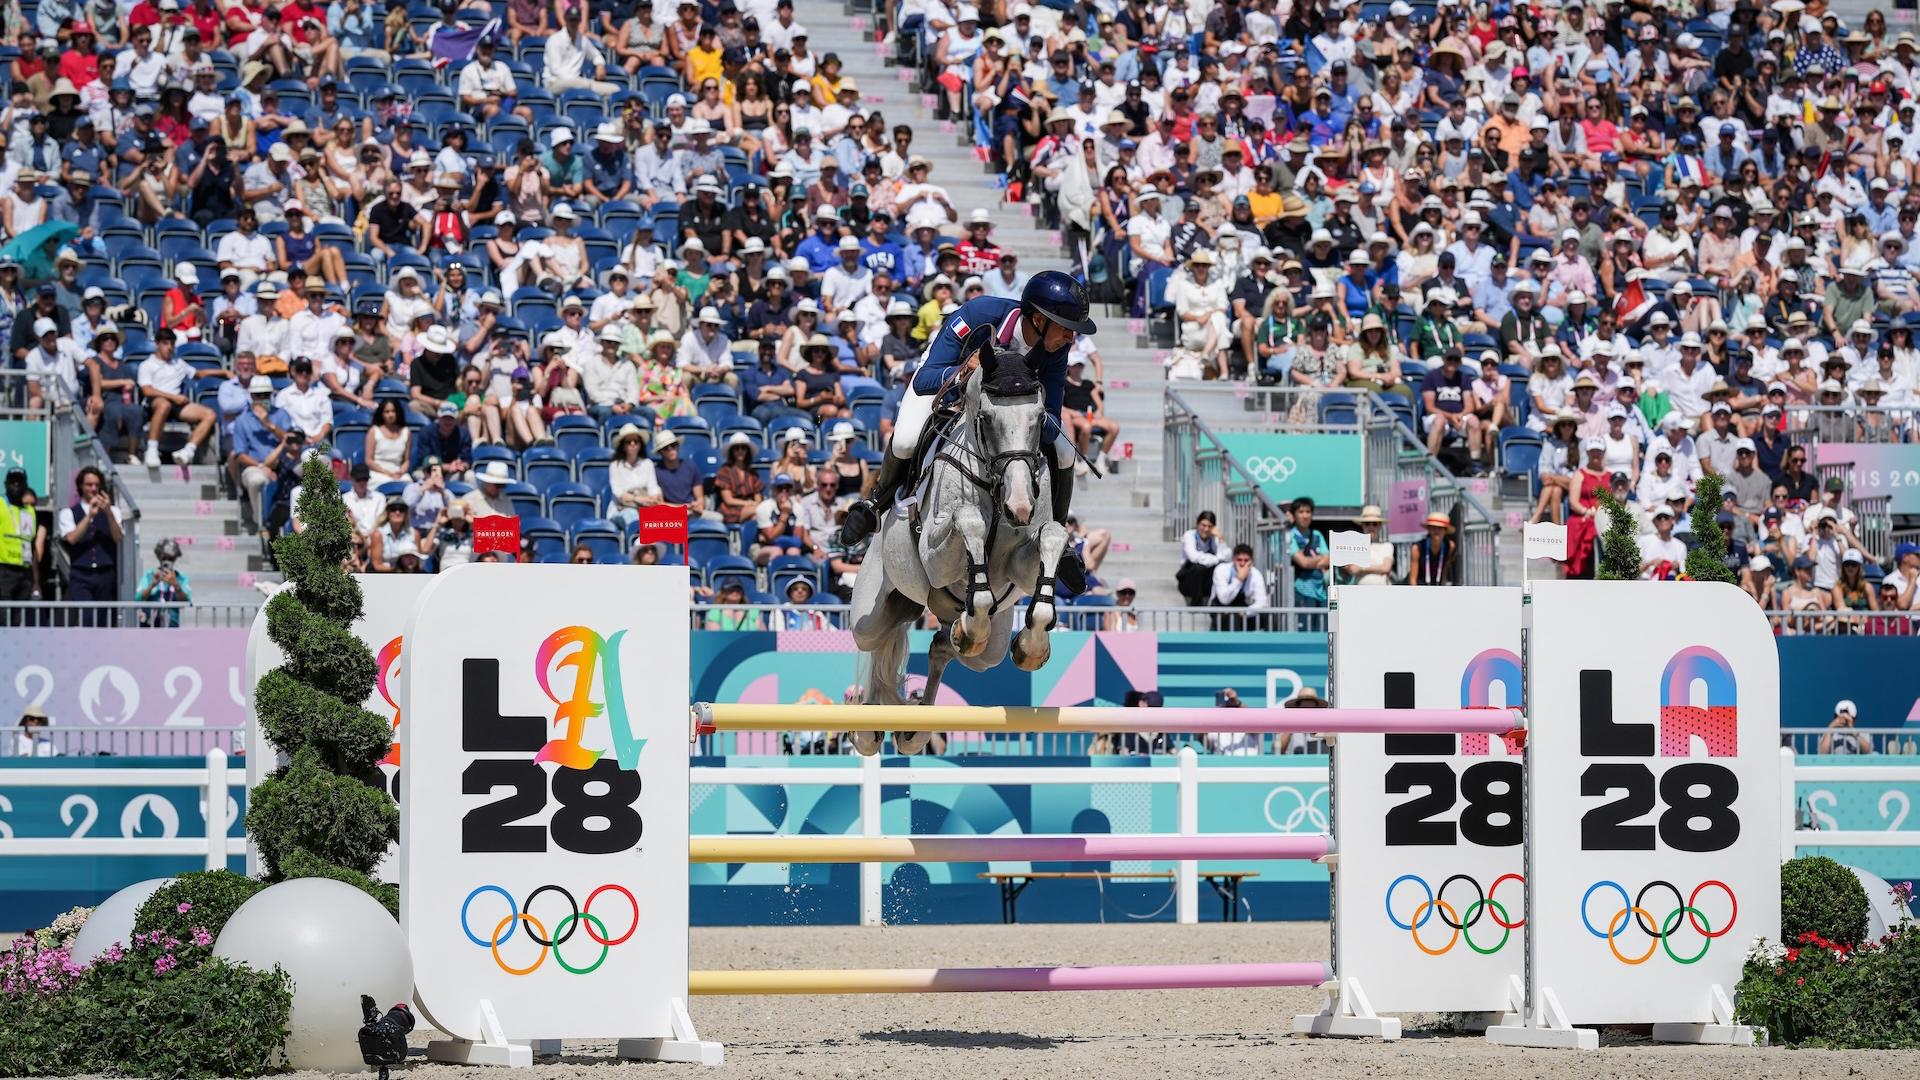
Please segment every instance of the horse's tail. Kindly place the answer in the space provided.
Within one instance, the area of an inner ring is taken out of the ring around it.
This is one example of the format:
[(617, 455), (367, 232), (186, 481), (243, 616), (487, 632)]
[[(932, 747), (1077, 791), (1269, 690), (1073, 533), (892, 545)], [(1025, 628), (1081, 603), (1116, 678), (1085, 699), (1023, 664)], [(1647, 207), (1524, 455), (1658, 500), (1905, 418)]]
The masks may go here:
[(865, 703), (892, 705), (905, 704), (904, 685), (909, 644), (909, 624), (902, 624), (886, 631), (873, 645), (871, 649), (860, 654), (860, 667), (864, 668), (859, 680), (866, 686)]

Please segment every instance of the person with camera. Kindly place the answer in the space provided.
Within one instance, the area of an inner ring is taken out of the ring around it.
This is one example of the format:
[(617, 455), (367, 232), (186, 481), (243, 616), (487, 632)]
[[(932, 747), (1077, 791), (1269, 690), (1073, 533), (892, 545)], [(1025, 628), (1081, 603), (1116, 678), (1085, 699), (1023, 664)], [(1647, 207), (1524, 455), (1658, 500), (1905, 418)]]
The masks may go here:
[[(181, 548), (173, 538), (166, 538), (155, 545), (154, 551), (157, 563), (144, 572), (136, 590), (136, 598), (142, 601), (172, 605), (192, 603), (192, 596), (188, 576), (176, 566), (181, 556)], [(179, 627), (181, 619), (179, 607), (167, 607), (140, 611), (140, 625), (156, 627)]]
[(71, 601), (113, 602), (118, 599), (117, 563), (119, 547), (124, 538), (119, 508), (113, 504), (104, 474), (92, 465), (80, 469), (75, 480), (76, 502), (61, 511), (56, 523), (56, 529), (70, 561), (66, 600)]
[(272, 474), (274, 486), (273, 496), (263, 524), (268, 537), (277, 536), (291, 524), (295, 532), (300, 529), (295, 506), (301, 479), (301, 461), (308, 449), (306, 434), (290, 422), (266, 458), (261, 461), (261, 467)]

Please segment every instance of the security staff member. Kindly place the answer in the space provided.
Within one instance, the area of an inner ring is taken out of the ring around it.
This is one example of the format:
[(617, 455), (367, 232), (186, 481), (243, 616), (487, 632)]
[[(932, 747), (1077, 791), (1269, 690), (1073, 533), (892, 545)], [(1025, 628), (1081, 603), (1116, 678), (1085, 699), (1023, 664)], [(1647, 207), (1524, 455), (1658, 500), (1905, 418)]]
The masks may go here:
[(57, 527), (70, 564), (67, 599), (71, 601), (111, 602), (118, 599), (117, 557), (123, 534), (118, 511), (107, 494), (105, 477), (99, 469), (89, 466), (80, 470), (76, 478), (76, 502), (60, 514)]
[(0, 503), (0, 602), (27, 601), (33, 599), (32, 550), (36, 527), (35, 508), (25, 503), (28, 492), (27, 474), (23, 469), (15, 468), (7, 471), (4, 480), (4, 501)]

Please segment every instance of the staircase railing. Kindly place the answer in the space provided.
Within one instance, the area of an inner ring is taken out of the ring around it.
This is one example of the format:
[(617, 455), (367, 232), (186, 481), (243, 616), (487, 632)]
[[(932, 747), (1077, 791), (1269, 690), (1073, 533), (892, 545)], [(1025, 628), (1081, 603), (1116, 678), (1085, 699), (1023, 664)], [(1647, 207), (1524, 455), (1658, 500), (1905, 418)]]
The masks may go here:
[[(1240, 431), (1311, 431), (1362, 435), (1364, 502), (1387, 507), (1399, 484), (1418, 480), (1426, 486), (1428, 512), (1443, 512), (1453, 520), (1460, 542), (1460, 584), (1499, 585), (1498, 519), (1483, 503), (1429, 453), (1390, 409), (1375, 395), (1348, 394), (1354, 405), (1353, 420), (1344, 423), (1298, 422), (1288, 419), (1302, 395), (1318, 391), (1223, 383), (1180, 383), (1165, 390), (1163, 488), (1167, 516), (1162, 529), (1167, 539), (1178, 539), (1201, 509), (1214, 509), (1229, 539), (1258, 534), (1262, 520), (1280, 522), (1272, 530), (1280, 534), (1275, 560), (1291, 569), (1284, 550), (1284, 516), (1225, 447), (1218, 433)], [(1395, 542), (1397, 570), (1404, 573), (1414, 540), (1404, 538)]]

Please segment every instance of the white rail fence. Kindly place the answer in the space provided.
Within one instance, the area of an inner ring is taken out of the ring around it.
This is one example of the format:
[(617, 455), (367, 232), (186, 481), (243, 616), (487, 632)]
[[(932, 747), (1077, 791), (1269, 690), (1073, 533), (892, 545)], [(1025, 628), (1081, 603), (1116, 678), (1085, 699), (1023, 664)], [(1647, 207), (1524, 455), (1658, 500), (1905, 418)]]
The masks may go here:
[[(1219, 784), (1327, 787), (1329, 770), (1319, 766), (1254, 766), (1200, 769), (1197, 753), (1186, 747), (1167, 764), (1137, 767), (1091, 766), (883, 767), (881, 757), (862, 758), (858, 769), (798, 767), (697, 766), (690, 769), (690, 784), (719, 786), (780, 785), (858, 786), (859, 790), (859, 836), (880, 836), (883, 787), (922, 785), (1177, 784), (1176, 833), (1198, 836), (1200, 786)], [(209, 749), (201, 767), (120, 769), (21, 769), (0, 771), (0, 809), (7, 808), (6, 791), (16, 788), (82, 787), (199, 788), (202, 822), (208, 821), (208, 807), (224, 807), (220, 824), (197, 837), (17, 837), (0, 821), (0, 856), (202, 856), (209, 870), (226, 867), (228, 857), (246, 854), (245, 837), (226, 835), (236, 819), (238, 791), (245, 782), (244, 770), (230, 770), (225, 750)], [(1781, 748), (1781, 859), (1790, 859), (1802, 847), (1920, 847), (1920, 829), (1857, 830), (1805, 829), (1795, 787), (1801, 783), (1920, 783), (1920, 765), (1799, 765), (1792, 750)], [(1185, 924), (1199, 921), (1198, 862), (1185, 860), (1175, 863), (1176, 919)], [(860, 864), (860, 910), (862, 925), (882, 925), (882, 864)], [(1321, 792), (1315, 789), (1301, 801), (1309, 808)], [(1309, 815), (1298, 815), (1309, 825), (1321, 825)]]

